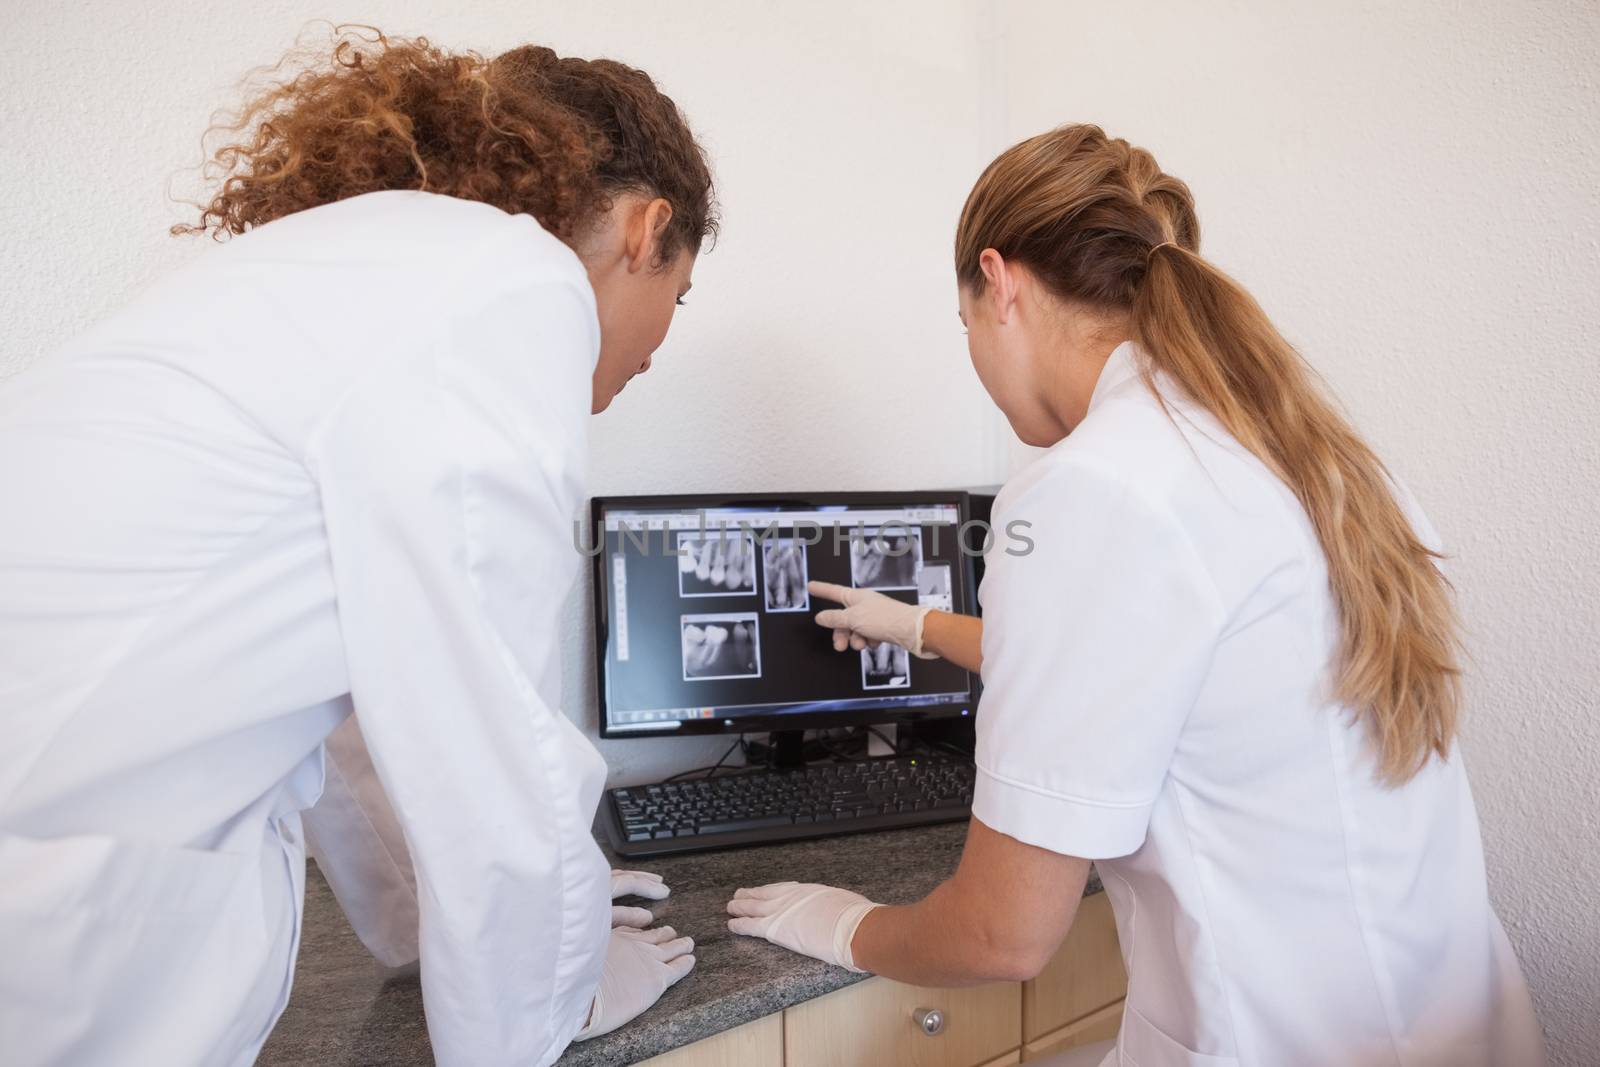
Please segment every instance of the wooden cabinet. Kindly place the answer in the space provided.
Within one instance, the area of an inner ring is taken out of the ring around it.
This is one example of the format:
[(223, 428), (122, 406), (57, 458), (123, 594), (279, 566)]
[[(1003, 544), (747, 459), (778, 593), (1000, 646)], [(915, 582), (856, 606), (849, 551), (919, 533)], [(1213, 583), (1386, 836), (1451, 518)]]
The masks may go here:
[(783, 1067), (783, 1013), (776, 1013), (645, 1061), (641, 1067)]
[(1025, 1063), (1040, 1059), (1083, 1045), (1115, 1038), (1120, 1027), (1124, 1002), (1119, 1000), (1075, 1022), (1027, 1043), (1022, 1050), (1021, 1061)]
[(1005, 1055), (986, 1064), (981, 1067), (1016, 1067), (1021, 1061), (1021, 1050), (1013, 1050)]
[[(929, 989), (873, 978), (644, 1062), (649, 1067), (1014, 1067), (1077, 1046), (1116, 1037), (1127, 985), (1109, 902), (1102, 893), (1084, 899), (1069, 936), (1054, 959), (1036, 979), (1026, 983), (998, 983), (960, 989)], [(917, 1021), (919, 1011), (940, 1011), (940, 1024), (932, 1035)]]
[[(998, 983), (959, 989), (935, 989), (910, 986), (874, 977), (860, 984), (792, 1007), (785, 1012), (785, 1067), (874, 1067), (896, 1063), (908, 1067), (975, 1067), (1004, 1054), (1021, 1044), (1021, 989), (1018, 983)], [(937, 1032), (929, 1034), (918, 1022), (918, 1012), (940, 1012)]]
[(1022, 1016), (1024, 1041), (1033, 1041), (1126, 996), (1127, 982), (1109, 900), (1103, 892), (1085, 898), (1066, 940), (1049, 965), (1033, 980), (1023, 985)]

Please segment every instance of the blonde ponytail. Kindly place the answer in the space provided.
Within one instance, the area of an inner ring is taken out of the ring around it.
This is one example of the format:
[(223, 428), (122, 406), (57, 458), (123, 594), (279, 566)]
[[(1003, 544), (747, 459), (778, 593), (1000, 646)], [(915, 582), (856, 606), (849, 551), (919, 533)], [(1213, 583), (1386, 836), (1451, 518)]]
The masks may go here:
[(1134, 336), (1157, 370), (1213, 415), (1292, 490), (1309, 516), (1326, 558), (1330, 587), (1341, 621), (1333, 697), (1368, 722), (1377, 751), (1379, 774), (1393, 785), (1409, 780), (1433, 756), (1447, 757), (1456, 733), (1459, 707), (1458, 624), (1448, 584), (1407, 520), (1382, 462), (1320, 391), (1307, 367), (1246, 291), (1198, 255), (1199, 227), (1187, 186), (1159, 170), (1149, 153), (1108, 137), (1096, 126), (1067, 126), (1024, 142), (1003, 153), (981, 177), (964, 208), (957, 238), (957, 274), (963, 284), (982, 289), (978, 255), (989, 247), (1026, 265), (1059, 296), (1103, 311), (1130, 313)]

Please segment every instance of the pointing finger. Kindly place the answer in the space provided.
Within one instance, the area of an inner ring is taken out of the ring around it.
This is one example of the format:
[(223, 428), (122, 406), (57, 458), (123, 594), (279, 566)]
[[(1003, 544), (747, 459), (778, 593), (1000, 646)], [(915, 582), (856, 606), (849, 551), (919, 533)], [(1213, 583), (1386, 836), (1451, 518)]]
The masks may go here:
[(807, 584), (808, 591), (813, 595), (848, 606), (852, 603), (855, 591), (851, 588), (828, 582), (813, 580)]

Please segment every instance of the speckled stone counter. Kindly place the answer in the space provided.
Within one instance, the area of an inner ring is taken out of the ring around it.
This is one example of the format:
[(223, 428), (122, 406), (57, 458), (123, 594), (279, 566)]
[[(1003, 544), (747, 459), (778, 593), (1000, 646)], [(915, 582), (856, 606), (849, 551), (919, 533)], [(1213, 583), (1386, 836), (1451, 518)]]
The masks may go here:
[[(610, 1034), (569, 1047), (559, 1067), (610, 1067), (637, 1062), (859, 981), (862, 977), (757, 940), (729, 934), (723, 906), (737, 887), (791, 879), (822, 882), (855, 889), (882, 903), (902, 903), (919, 899), (956, 869), (966, 828), (959, 824), (657, 859), (612, 863), (659, 872), (673, 888), (671, 898), (650, 905), (657, 918), (696, 940), (697, 968), (642, 1016)], [(257, 1062), (262, 1067), (315, 1064), (330, 1067), (408, 1067), (433, 1064), (416, 973), (387, 974), (359, 944), (318, 871), (308, 870), (305, 922), (292, 999)]]

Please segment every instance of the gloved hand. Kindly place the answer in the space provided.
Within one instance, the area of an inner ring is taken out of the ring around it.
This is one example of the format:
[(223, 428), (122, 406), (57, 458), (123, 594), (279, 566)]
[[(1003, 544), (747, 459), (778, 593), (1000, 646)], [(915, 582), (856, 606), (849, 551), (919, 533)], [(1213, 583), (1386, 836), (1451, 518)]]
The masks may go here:
[(725, 909), (733, 917), (727, 925), (734, 934), (761, 937), (786, 948), (859, 973), (852, 954), (853, 937), (864, 916), (879, 905), (854, 892), (824, 885), (796, 883), (791, 881), (738, 890)]
[(848, 648), (859, 650), (886, 642), (899, 645), (920, 658), (937, 658), (923, 651), (923, 623), (931, 607), (906, 604), (871, 589), (847, 587), (820, 581), (810, 581), (807, 587), (812, 596), (835, 601), (845, 606), (841, 609), (830, 609), (819, 612), (815, 618), (819, 625), (832, 629), (835, 650), (843, 652)]
[(654, 1004), (667, 989), (689, 973), (695, 965), (692, 938), (676, 936), (674, 928), (666, 926), (645, 930), (624, 926), (612, 929), (600, 983), (593, 1000), (588, 1022), (573, 1040), (586, 1040), (613, 1030), (637, 1016)]
[[(648, 872), (611, 869), (611, 896), (613, 900), (626, 896), (636, 896), (652, 900), (662, 900), (670, 895), (670, 889), (659, 875)], [(654, 920), (652, 913), (646, 908), (613, 905), (611, 925), (615, 927), (624, 926), (639, 928), (648, 927)]]

